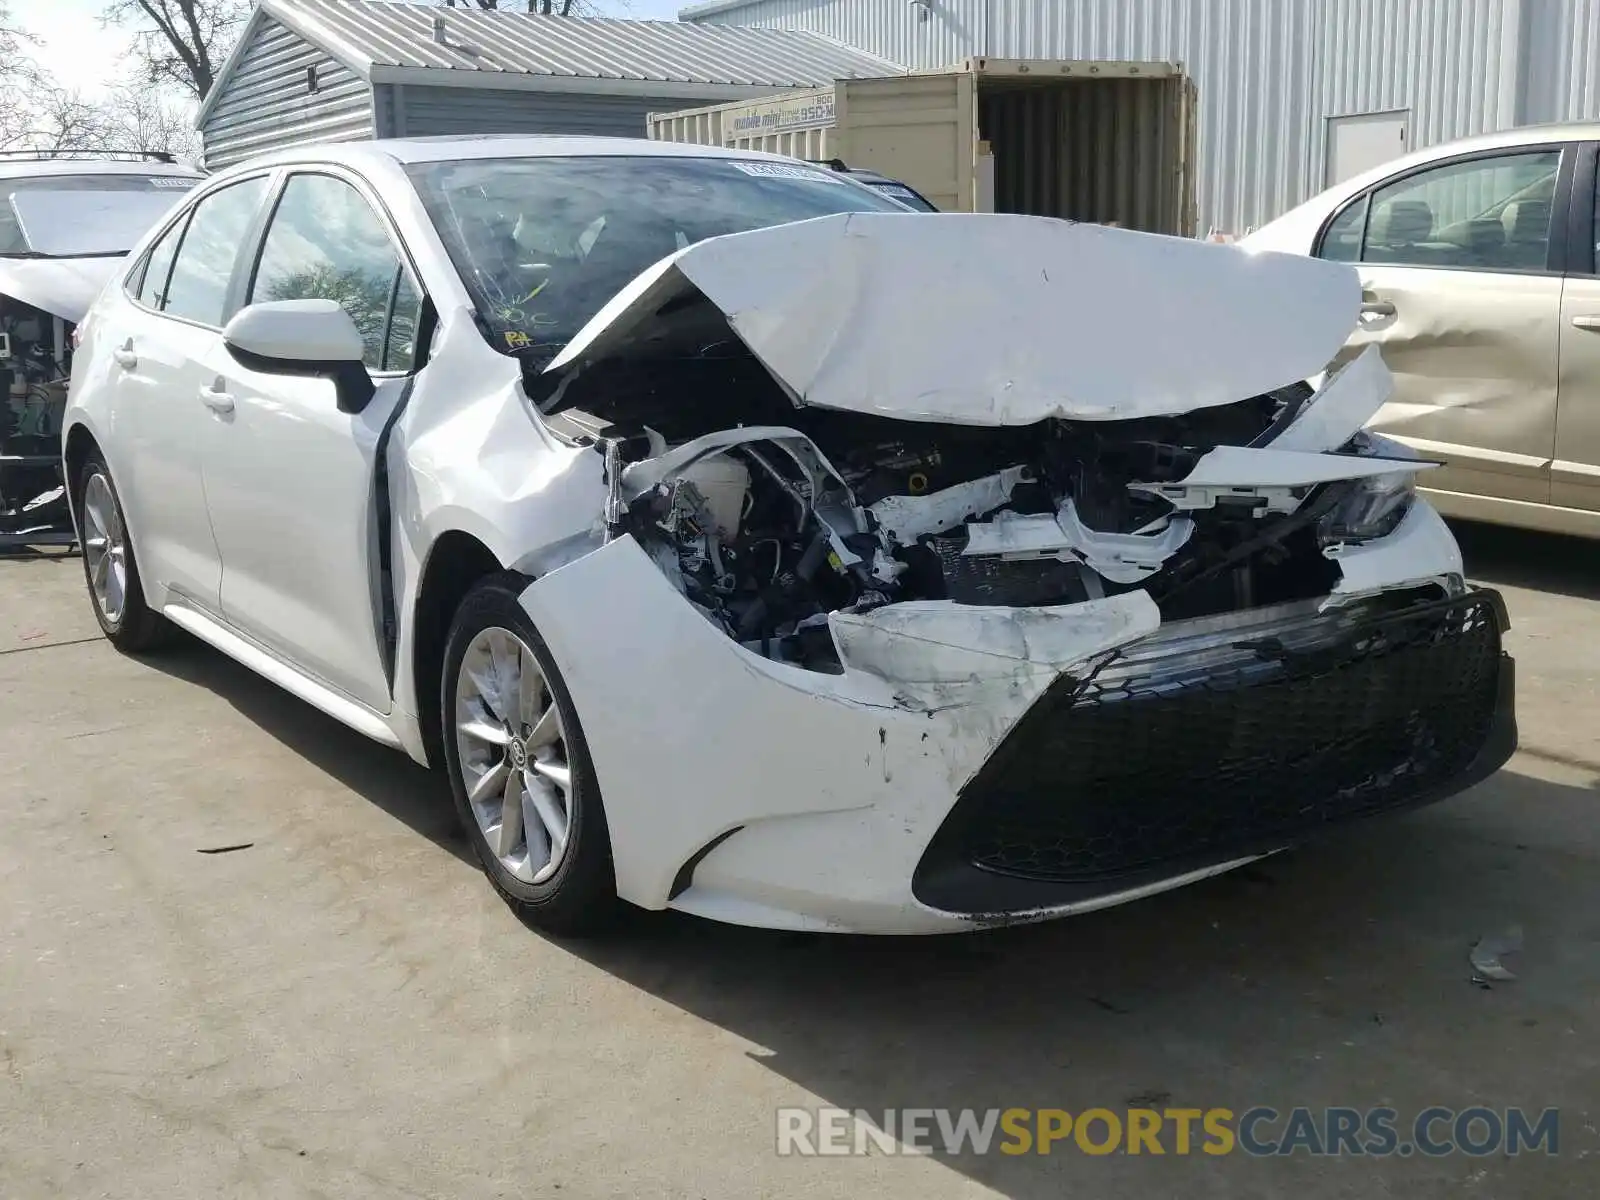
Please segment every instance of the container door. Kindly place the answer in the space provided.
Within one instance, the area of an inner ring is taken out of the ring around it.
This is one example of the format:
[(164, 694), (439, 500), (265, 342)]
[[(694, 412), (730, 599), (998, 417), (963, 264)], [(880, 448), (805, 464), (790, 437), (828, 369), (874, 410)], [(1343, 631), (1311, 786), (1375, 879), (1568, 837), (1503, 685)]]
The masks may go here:
[(842, 81), (836, 84), (836, 154), (852, 167), (866, 168), (909, 184), (944, 212), (974, 212), (976, 201), (977, 124), (974, 79), (970, 71)]
[(1174, 175), (1176, 183), (1174, 211), (1169, 229), (1182, 236), (1195, 236), (1197, 232), (1197, 202), (1196, 198), (1197, 146), (1196, 117), (1198, 109), (1197, 88), (1192, 79), (1184, 77), (1179, 80), (1177, 158)]

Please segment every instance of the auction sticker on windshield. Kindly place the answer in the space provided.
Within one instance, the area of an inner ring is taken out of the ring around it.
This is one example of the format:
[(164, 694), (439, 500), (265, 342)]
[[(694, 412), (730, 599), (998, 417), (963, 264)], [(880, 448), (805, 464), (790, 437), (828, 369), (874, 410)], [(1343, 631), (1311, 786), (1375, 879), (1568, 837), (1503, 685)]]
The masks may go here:
[(795, 166), (773, 163), (747, 162), (734, 162), (732, 166), (748, 175), (758, 177), (794, 179), (842, 184), (843, 180), (831, 173)]

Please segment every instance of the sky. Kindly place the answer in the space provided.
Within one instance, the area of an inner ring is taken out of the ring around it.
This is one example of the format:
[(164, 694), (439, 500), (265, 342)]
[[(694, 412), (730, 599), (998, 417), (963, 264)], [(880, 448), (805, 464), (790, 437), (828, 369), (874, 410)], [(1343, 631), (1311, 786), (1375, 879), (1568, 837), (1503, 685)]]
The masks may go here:
[[(20, 25), (39, 39), (40, 44), (33, 49), (34, 58), (66, 88), (81, 91), (90, 99), (103, 90), (121, 71), (128, 48), (128, 35), (122, 30), (101, 28), (99, 16), (106, 0), (10, 0), (11, 12)], [(675, 19), (677, 12), (693, 0), (598, 0), (609, 15), (647, 19)]]
[(115, 29), (102, 29), (98, 23), (103, 0), (11, 0), (10, 9), (17, 23), (38, 39), (40, 44), (31, 48), (32, 56), (64, 87), (91, 95), (103, 90), (119, 72), (128, 47), (128, 35)]

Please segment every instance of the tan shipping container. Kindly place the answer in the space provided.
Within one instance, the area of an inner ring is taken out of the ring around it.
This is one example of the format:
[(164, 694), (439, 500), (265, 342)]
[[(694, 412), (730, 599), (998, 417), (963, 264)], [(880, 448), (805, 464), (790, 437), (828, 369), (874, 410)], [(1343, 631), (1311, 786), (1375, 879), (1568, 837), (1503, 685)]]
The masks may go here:
[(815, 161), (836, 160), (906, 182), (943, 211), (1023, 213), (1119, 224), (1128, 228), (1192, 236), (1195, 232), (1195, 88), (1176, 63), (973, 59), (948, 68), (882, 78), (840, 81), (831, 87), (650, 116), (651, 138), (772, 152)]

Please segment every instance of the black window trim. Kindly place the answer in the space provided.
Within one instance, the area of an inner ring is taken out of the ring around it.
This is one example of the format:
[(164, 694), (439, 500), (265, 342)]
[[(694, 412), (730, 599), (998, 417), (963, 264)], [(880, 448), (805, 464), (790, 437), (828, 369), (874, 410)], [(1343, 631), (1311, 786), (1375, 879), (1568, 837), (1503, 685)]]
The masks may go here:
[(1332, 228), (1345, 214), (1358, 205), (1363, 207), (1356, 249), (1356, 258), (1352, 260), (1340, 259), (1325, 259), (1325, 261), (1341, 261), (1353, 266), (1361, 266), (1360, 255), (1365, 244), (1371, 210), (1370, 199), (1377, 187), (1370, 187), (1357, 193), (1335, 209), (1333, 213), (1323, 222), (1313, 242), (1312, 257), (1323, 258), (1322, 252)]
[[(164, 312), (171, 277), (193, 213), (192, 209), (184, 215), (184, 219), (172, 226), (172, 233), (175, 237), (175, 242), (170, 255), (167, 260), (163, 277), (155, 297), (156, 301), (155, 311)], [(140, 290), (142, 299), (146, 274), (148, 270), (148, 263), (145, 272), (141, 273)], [(152, 258), (154, 250), (157, 247), (152, 247)]]
[(131, 298), (143, 290), (143, 285), (154, 250), (161, 244), (171, 227), (163, 226), (162, 233), (154, 239), (150, 246), (134, 263), (132, 268), (124, 274), (122, 284), (124, 292)]
[[(271, 193), (271, 178), (277, 168), (269, 168), (259, 171), (228, 178), (198, 195), (193, 195), (182, 212), (166, 226), (142, 257), (147, 268), (149, 256), (165, 235), (181, 223), (183, 227), (168, 272), (168, 287), (172, 270), (181, 255), (189, 233), (193, 215), (206, 200), (231, 188), (262, 179), (268, 179), (267, 195)], [(131, 302), (142, 311), (158, 317), (213, 332), (220, 332), (222, 325), (214, 325), (168, 311), (165, 307), (168, 289), (163, 288), (161, 309), (153, 309), (141, 302), (136, 295), (130, 296)], [(223, 325), (232, 314), (228, 304), (239, 267), (241, 254), (248, 243), (248, 236), (236, 252), (230, 276), (230, 283), (224, 299)]]
[[(1355, 204), (1367, 203), (1356, 258), (1347, 264), (1357, 268), (1389, 268), (1545, 277), (1559, 277), (1567, 273), (1571, 222), (1568, 213), (1571, 202), (1574, 165), (1584, 142), (1534, 142), (1474, 151), (1434, 159), (1411, 167), (1367, 186), (1338, 206), (1320, 225), (1313, 243), (1312, 257), (1321, 258), (1325, 239), (1333, 224)], [(1441, 264), (1415, 264), (1368, 262), (1362, 260), (1372, 209), (1370, 199), (1376, 193), (1418, 175), (1466, 162), (1555, 151), (1560, 154), (1552, 202), (1551, 229), (1546, 265), (1542, 268), (1495, 268)]]
[(1600, 170), (1600, 142), (1586, 141), (1579, 144), (1569, 197), (1566, 226), (1567, 234), (1567, 275), (1592, 276), (1600, 274), (1600, 262), (1596, 261), (1595, 238), (1600, 235)]
[[(380, 370), (387, 372), (393, 340), (395, 311), (401, 288), (401, 281), (407, 275), (404, 260), (397, 255), (397, 265), (389, 286), (385, 310), (382, 342), (379, 354)], [(413, 344), (413, 360), (416, 353), (416, 346)], [(420, 312), (421, 306), (420, 301), (418, 307)]]
[[(395, 251), (402, 271), (408, 275), (418, 296), (418, 329), (413, 364), (410, 370), (368, 370), (374, 380), (405, 378), (418, 372), (427, 362), (427, 346), (423, 343), (424, 315), (430, 307), (430, 296), (402, 235), (390, 212), (365, 179), (357, 173), (330, 163), (304, 162), (284, 165), (256, 222), (252, 226), (241, 249), (249, 250), (249, 269), (241, 273), (236, 263), (235, 288), (230, 291), (230, 316), (244, 306), (254, 289), (265, 247), (265, 238), (276, 215), (289, 181), (298, 175), (322, 175), (350, 185), (377, 216)], [(385, 317), (382, 361), (386, 361), (393, 316), (393, 302), (400, 275), (397, 271)]]
[[(163, 224), (160, 230), (123, 278), (124, 295), (137, 307), (146, 312), (160, 314), (160, 309), (153, 309), (143, 303), (140, 298), (154, 252), (171, 235), (176, 235), (179, 247), (194, 208), (185, 205), (174, 217)], [(161, 299), (165, 300), (165, 284), (163, 284)], [(168, 265), (168, 278), (170, 281), (171, 261)], [(172, 262), (176, 261), (176, 250), (175, 246)]]

